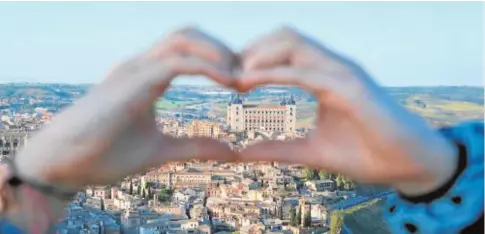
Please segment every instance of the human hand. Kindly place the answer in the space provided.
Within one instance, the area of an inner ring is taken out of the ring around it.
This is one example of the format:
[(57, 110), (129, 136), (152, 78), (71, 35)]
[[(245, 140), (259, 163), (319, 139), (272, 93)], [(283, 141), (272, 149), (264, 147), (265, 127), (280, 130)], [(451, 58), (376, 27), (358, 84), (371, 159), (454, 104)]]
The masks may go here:
[(173, 78), (179, 75), (192, 74), (204, 75), (221, 85), (228, 86), (233, 84), (231, 74), (235, 61), (235, 56), (226, 46), (199, 30), (189, 28), (177, 31), (169, 35), (144, 53), (122, 64), (113, 70), (105, 80), (74, 105), (56, 116), (55, 120), (32, 138), (28, 143), (28, 147), (19, 152), (14, 162), (20, 176), (29, 180), (56, 185), (66, 189), (76, 190), (90, 184), (104, 184), (114, 182), (130, 174), (137, 173), (170, 160), (186, 160), (190, 158), (209, 158), (214, 159), (231, 157), (233, 153), (225, 144), (209, 139), (187, 139), (165, 136), (157, 130), (152, 108), (156, 99), (166, 90)]
[(359, 181), (389, 184), (410, 195), (424, 193), (435, 189), (444, 183), (452, 176), (457, 164), (457, 152), (453, 145), (425, 124), (424, 120), (407, 111), (389, 96), (356, 64), (292, 29), (285, 28), (260, 38), (242, 53), (243, 72), (237, 80), (237, 86), (240, 91), (246, 91), (260, 85), (272, 84), (297, 85), (313, 93), (318, 101), (318, 116), (315, 129), (307, 138), (284, 142), (278, 141), (260, 143), (250, 146), (241, 152), (240, 159), (244, 161), (264, 160), (306, 164), (321, 168), (330, 172), (341, 173)]

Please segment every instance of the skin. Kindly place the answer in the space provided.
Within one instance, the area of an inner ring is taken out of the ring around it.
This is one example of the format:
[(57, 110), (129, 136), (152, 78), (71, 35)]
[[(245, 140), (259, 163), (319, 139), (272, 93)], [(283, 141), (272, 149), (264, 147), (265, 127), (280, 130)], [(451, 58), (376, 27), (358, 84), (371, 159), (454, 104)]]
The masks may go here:
[(15, 159), (15, 164), (21, 177), (32, 181), (53, 184), (65, 189), (76, 190), (90, 184), (106, 184), (116, 182), (128, 175), (146, 170), (171, 160), (186, 160), (191, 158), (214, 159), (234, 158), (235, 154), (228, 146), (215, 140), (198, 138), (193, 139), (177, 138), (164, 135), (157, 130), (152, 107), (157, 98), (168, 88), (172, 79), (179, 75), (190, 75), (197, 74), (204, 75), (223, 86), (232, 86), (235, 80), (230, 75), (235, 56), (226, 46), (201, 31), (191, 28), (185, 28), (170, 34), (140, 55), (116, 67), (101, 84), (95, 87), (72, 107), (59, 114), (53, 122), (48, 125), (28, 142), (28, 147), (22, 150)]
[[(450, 178), (457, 164), (456, 150), (453, 145), (426, 124), (421, 118), (408, 112), (385, 93), (361, 67), (293, 29), (284, 28), (261, 37), (239, 54), (234, 53), (224, 44), (199, 30), (192, 28), (185, 28), (168, 35), (145, 52), (113, 69), (104, 81), (95, 87), (77, 103), (58, 115), (54, 121), (33, 137), (14, 160), (19, 175), (27, 180), (55, 185), (59, 188), (76, 191), (88, 185), (113, 183), (131, 174), (138, 173), (170, 161), (194, 158), (239, 161), (278, 161), (311, 165), (331, 172), (344, 174), (356, 180), (390, 185), (407, 194), (414, 195), (425, 193), (437, 188)], [(238, 153), (232, 152), (226, 145), (215, 140), (198, 138), (188, 139), (166, 136), (157, 131), (152, 107), (155, 101), (169, 86), (172, 79), (179, 75), (197, 75), (206, 76), (221, 85), (243, 92), (259, 86), (271, 84), (296, 85), (314, 94), (318, 101), (318, 117), (315, 130), (306, 138), (292, 141), (263, 142), (251, 146)], [(51, 205), (61, 210), (64, 203)]]
[(341, 173), (359, 181), (388, 184), (410, 195), (422, 194), (435, 189), (446, 182), (455, 170), (457, 162), (457, 154), (454, 146), (434, 130), (427, 126), (423, 119), (409, 112), (391, 98), (384, 90), (380, 88), (360, 66), (334, 52), (308, 37), (291, 28), (282, 28), (258, 39), (245, 49), (241, 56), (243, 71), (239, 78), (236, 87), (241, 91), (246, 91), (261, 85), (274, 84), (299, 86), (314, 94), (318, 101), (318, 116), (315, 129), (307, 138), (288, 142), (275, 141), (265, 142), (251, 146), (242, 151), (240, 157), (242, 161), (264, 160), (306, 164), (336, 173)]

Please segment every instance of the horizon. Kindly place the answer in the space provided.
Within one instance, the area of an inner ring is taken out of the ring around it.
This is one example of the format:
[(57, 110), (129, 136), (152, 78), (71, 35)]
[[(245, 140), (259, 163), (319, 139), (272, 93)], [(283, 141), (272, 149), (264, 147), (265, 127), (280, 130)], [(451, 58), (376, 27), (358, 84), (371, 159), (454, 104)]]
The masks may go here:
[[(6, 82), (4, 83), (0, 82), (0, 85), (15, 85), (13, 84), (22, 85), (38, 84), (47, 85), (70, 85), (74, 86), (79, 85), (77, 86), (86, 85), (94, 85), (99, 83), (74, 83), (52, 82), (32, 82), (26, 81), (28, 82)], [(381, 87), (386, 88), (401, 88), (424, 87), (461, 87), (480, 88), (484, 88), (483, 85), (415, 85), (395, 86), (391, 86), (381, 85)], [(226, 87), (211, 83), (202, 83), (198, 84), (172, 84), (172, 86), (198, 86), (213, 87), (226, 88)], [(265, 85), (257, 88), (276, 87), (292, 87), (299, 88), (301, 87), (290, 85)]]
[[(283, 24), (292, 25), (336, 51), (357, 61), (383, 86), (401, 87), (416, 86), (483, 86), (484, 68), (484, 23), (483, 2), (286, 2), (279, 3), (267, 2), (193, 2), (189, 4), (182, 2), (52, 2), (1, 2), (0, 14), (5, 24), (0, 25), (0, 83), (20, 82), (75, 83), (99, 83), (109, 70), (114, 65), (151, 45), (164, 34), (181, 26), (196, 22), (202, 29), (219, 38), (238, 52), (245, 44)], [(175, 79), (173, 85), (180, 85), (196, 83), (203, 86), (212, 85), (209, 80), (199, 77), (185, 77)]]

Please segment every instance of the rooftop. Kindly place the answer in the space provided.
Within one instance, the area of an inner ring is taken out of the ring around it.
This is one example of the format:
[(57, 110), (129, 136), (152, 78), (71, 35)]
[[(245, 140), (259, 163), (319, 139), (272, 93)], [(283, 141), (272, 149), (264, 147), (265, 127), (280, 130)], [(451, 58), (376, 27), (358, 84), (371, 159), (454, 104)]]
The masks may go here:
[(244, 103), (243, 108), (248, 108), (263, 109), (285, 109), (285, 106), (283, 106), (276, 104), (245, 104)]

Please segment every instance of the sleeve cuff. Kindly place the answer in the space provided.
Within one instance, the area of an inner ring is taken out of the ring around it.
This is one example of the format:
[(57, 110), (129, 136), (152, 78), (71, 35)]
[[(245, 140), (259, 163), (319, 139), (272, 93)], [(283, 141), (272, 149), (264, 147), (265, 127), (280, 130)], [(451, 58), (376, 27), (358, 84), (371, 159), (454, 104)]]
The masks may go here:
[(479, 123), (470, 123), (462, 124), (452, 128), (446, 128), (440, 130), (447, 138), (455, 142), (459, 150), (459, 165), (453, 177), (448, 182), (438, 189), (430, 193), (418, 196), (406, 196), (402, 194), (395, 194), (390, 196), (387, 200), (387, 208), (385, 212), (385, 217), (392, 233), (438, 233), (442, 234), (469, 233), (483, 233), (484, 193), (484, 128), (483, 121)]

